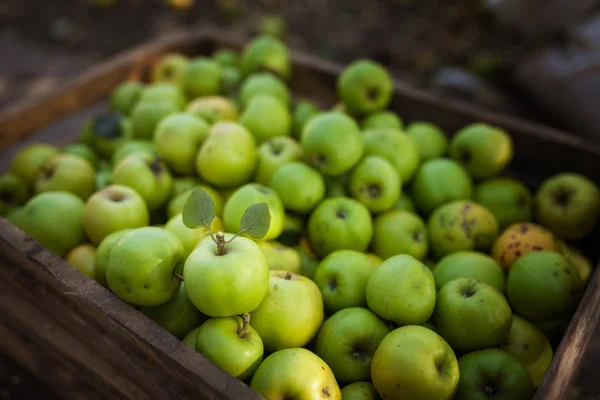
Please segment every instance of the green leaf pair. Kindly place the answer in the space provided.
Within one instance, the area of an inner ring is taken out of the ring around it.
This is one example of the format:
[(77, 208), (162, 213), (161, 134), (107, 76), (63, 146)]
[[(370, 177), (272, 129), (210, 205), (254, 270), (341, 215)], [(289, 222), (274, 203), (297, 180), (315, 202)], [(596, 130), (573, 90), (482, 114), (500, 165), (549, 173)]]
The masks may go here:
[[(205, 225), (210, 232), (210, 227), (215, 217), (215, 208), (214, 203), (210, 195), (200, 188), (196, 188), (191, 193), (185, 203), (183, 208), (182, 217), (184, 225), (193, 230)], [(234, 237), (245, 233), (256, 239), (260, 239), (264, 237), (269, 230), (271, 219), (270, 213), (266, 203), (258, 203), (250, 206), (244, 213), (241, 219), (241, 229)]]

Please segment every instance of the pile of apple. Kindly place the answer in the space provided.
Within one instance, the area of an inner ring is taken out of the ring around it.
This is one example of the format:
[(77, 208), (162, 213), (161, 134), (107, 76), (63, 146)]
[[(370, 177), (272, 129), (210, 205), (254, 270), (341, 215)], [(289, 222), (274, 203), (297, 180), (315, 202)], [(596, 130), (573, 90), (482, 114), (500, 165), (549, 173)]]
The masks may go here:
[(149, 83), (125, 81), (111, 94), (110, 109), (87, 120), (78, 142), (62, 148), (39, 142), (22, 148), (12, 159), (10, 172), (0, 178), (0, 211), (13, 223), (184, 342), (267, 399), (531, 399), (580, 300), (592, 270), (590, 261), (577, 250), (576, 243), (594, 229), (600, 215), (600, 188), (588, 178), (575, 173), (555, 174), (533, 189), (503, 173), (513, 158), (512, 138), (500, 128), (477, 122), (448, 136), (434, 123), (417, 120), (405, 126), (400, 116), (388, 109), (394, 85), (386, 69), (371, 60), (357, 60), (347, 66), (337, 81), (338, 103), (326, 109), (307, 99), (293, 98), (288, 85), (292, 72), (287, 46), (274, 37), (258, 36), (239, 53), (226, 49), (191, 59), (180, 54), (167, 54), (153, 66)]

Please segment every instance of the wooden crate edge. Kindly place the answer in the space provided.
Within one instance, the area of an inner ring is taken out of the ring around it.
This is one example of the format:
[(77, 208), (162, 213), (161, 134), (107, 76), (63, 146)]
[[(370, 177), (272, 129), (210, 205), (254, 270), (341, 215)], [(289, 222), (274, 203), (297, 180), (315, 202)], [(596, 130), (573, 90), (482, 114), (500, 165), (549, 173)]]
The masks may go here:
[[(82, 320), (82, 328), (87, 324), (101, 324), (110, 335), (105, 339), (120, 344), (112, 350), (121, 352), (119, 359), (129, 364), (121, 366), (122, 370), (132, 369), (140, 371), (140, 381), (165, 387), (164, 398), (170, 398), (173, 393), (179, 398), (231, 399), (259, 399), (258, 395), (242, 382), (235, 379), (200, 354), (188, 348), (180, 341), (137, 310), (119, 299), (110, 292), (80, 272), (5, 219), (0, 217), (0, 274), (5, 283), (14, 280), (21, 285), (25, 283), (16, 270), (8, 265), (18, 263), (38, 283), (31, 290), (38, 298), (30, 300), (37, 304), (43, 301), (44, 294), (50, 292), (49, 288), (55, 286), (61, 293), (53, 298), (58, 306), (68, 305), (68, 309), (82, 312), (76, 317), (95, 315), (99, 321)], [(27, 315), (19, 315), (20, 322), (10, 316), (9, 308), (16, 304), (4, 293), (0, 298), (0, 313), (4, 320), (3, 328), (10, 331), (11, 323), (22, 323), (24, 319), (30, 328), (37, 324)], [(120, 380), (119, 375), (111, 375), (97, 387), (114, 385), (114, 393), (120, 393), (123, 398), (138, 398), (139, 394), (130, 394), (117, 387)], [(60, 355), (71, 354), (71, 361), (85, 369), (87, 360), (72, 360), (73, 355), (68, 347), (78, 344), (61, 343), (64, 348), (57, 349)], [(48, 336), (44, 337), (43, 325), (31, 330), (31, 335), (40, 336), (40, 342), (48, 342)], [(30, 359), (23, 365), (33, 373), (38, 372)], [(100, 348), (90, 350), (88, 355), (104, 351)], [(107, 367), (102, 373), (106, 376), (113, 370)], [(19, 349), (7, 349), (18, 354)], [(65, 377), (65, 382), (70, 382), (73, 378)], [(8, 293), (14, 299), (16, 293)], [(161, 398), (160, 391), (155, 398)], [(164, 373), (163, 383), (160, 377)]]

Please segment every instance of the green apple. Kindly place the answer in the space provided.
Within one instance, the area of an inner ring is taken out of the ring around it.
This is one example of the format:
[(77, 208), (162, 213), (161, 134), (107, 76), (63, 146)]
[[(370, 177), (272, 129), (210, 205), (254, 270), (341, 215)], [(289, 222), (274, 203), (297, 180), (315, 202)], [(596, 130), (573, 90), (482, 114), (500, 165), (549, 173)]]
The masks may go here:
[[(132, 153), (141, 152), (156, 156), (157, 155), (157, 151), (156, 147), (152, 141), (143, 139), (137, 140), (129, 140), (122, 143), (117, 146), (112, 154), (111, 160), (114, 167), (123, 159)], [(112, 173), (112, 167), (111, 170)]]
[(86, 160), (95, 168), (97, 167), (98, 163), (98, 157), (94, 151), (89, 145), (82, 143), (73, 143), (65, 146), (62, 150), (62, 154), (70, 154), (78, 156)]
[(181, 110), (174, 102), (165, 100), (166, 101), (141, 101), (133, 108), (131, 115), (131, 120), (133, 132), (133, 136), (138, 139), (152, 139), (156, 128), (162, 119)]
[(449, 144), (448, 153), (452, 158), (464, 165), (469, 174), (476, 180), (490, 178), (499, 175), (513, 158), (513, 145), (511, 137), (503, 129), (483, 123), (475, 123), (465, 127), (456, 133)]
[(185, 74), (189, 65), (189, 58), (183, 54), (175, 53), (168, 53), (155, 63), (151, 72), (151, 80), (154, 82), (166, 82), (175, 84), (182, 86)]
[(326, 194), (326, 198), (343, 197), (350, 197), (348, 190), (348, 183), (349, 175), (347, 174), (333, 177), (331, 176), (325, 176)]
[(243, 78), (242, 73), (238, 67), (234, 66), (222, 66), (221, 83), (221, 93), (227, 95), (232, 96), (237, 94), (241, 83)]
[(87, 236), (92, 243), (98, 245), (105, 237), (114, 232), (126, 229), (143, 227), (149, 225), (149, 212), (146, 204), (141, 196), (134, 190), (128, 187), (119, 185), (110, 185), (92, 195), (85, 204), (83, 215), (83, 225)]
[(488, 255), (480, 252), (472, 251), (458, 251), (442, 258), (435, 266), (432, 271), (435, 279), (436, 289), (439, 291), (446, 283), (458, 278), (469, 278), (486, 283), (503, 293), (505, 290), (506, 277), (504, 271), (498, 262)]
[(156, 148), (156, 151), (172, 172), (179, 174), (192, 174), (195, 170), (195, 159), (201, 144), (208, 136), (209, 126), (204, 120), (189, 113), (176, 113), (168, 116), (161, 120), (157, 127), (153, 137), (153, 142)]
[(140, 194), (148, 206), (149, 210), (155, 210), (163, 206), (170, 199), (172, 187), (172, 177), (170, 171), (160, 157), (153, 156), (146, 153), (133, 153), (121, 160), (115, 167), (113, 172), (112, 181), (114, 184), (126, 186), (133, 188)]
[(208, 137), (201, 146), (196, 159), (196, 170), (201, 179), (205, 182), (220, 187), (228, 188), (239, 186), (249, 181), (254, 174), (258, 157), (258, 153), (256, 149), (256, 141), (252, 135), (243, 125), (233, 122), (218, 122), (212, 126)]
[(368, 247), (373, 235), (373, 226), (370, 212), (366, 207), (356, 200), (344, 197), (327, 198), (318, 205), (309, 217), (308, 226), (308, 233), (311, 244), (318, 256), (324, 257), (337, 250), (346, 249), (364, 252)]
[(213, 124), (219, 121), (237, 121), (239, 116), (238, 107), (232, 100), (226, 97), (213, 95), (197, 98), (189, 103), (186, 109), (187, 113), (193, 114), (205, 120), (210, 124)]
[(15, 208), (8, 212), (6, 216), (4, 216), (7, 220), (13, 224), (15, 224), (15, 219), (18, 214), (20, 214), (20, 213), (24, 207), (23, 206), (19, 206)]
[(534, 203), (536, 220), (548, 228), (561, 238), (569, 240), (580, 240), (593, 230), (600, 217), (600, 189), (596, 183), (582, 175), (574, 173), (561, 173), (548, 178), (541, 184), (536, 193)]
[(457, 278), (443, 285), (437, 295), (436, 305), (433, 320), (438, 333), (450, 344), (455, 351), (464, 353), (487, 348), (499, 346), (509, 333), (512, 322), (512, 312), (509, 304), (503, 294), (493, 287), (483, 282), (467, 278)]
[(303, 217), (287, 212), (286, 212), (284, 220), (283, 228), (282, 233), (278, 236), (278, 241), (285, 245), (290, 246), (295, 246), (299, 244), (301, 237), (304, 233), (305, 221)]
[(248, 103), (240, 117), (239, 122), (251, 132), (259, 144), (267, 141), (272, 138), (282, 136), (289, 136), (291, 133), (291, 116), (286, 105), (277, 98), (271, 95), (265, 94), (257, 94), (247, 101)]
[(240, 64), (243, 75), (248, 76), (253, 73), (261, 71), (265, 71), (272, 72), (287, 81), (290, 77), (292, 68), (288, 49), (284, 43), (278, 39), (264, 35), (260, 35), (256, 37), (243, 48), (240, 60)]
[(95, 266), (96, 252), (96, 248), (89, 244), (81, 244), (71, 249), (64, 259), (71, 265), (92, 279), (97, 281)]
[(51, 157), (59, 153), (60, 149), (54, 145), (43, 143), (34, 143), (25, 146), (19, 149), (12, 158), (10, 164), (10, 172), (22, 178), (30, 187), (34, 187), (43, 166)]
[(181, 87), (173, 83), (161, 82), (156, 82), (145, 87), (141, 93), (139, 103), (151, 103), (170, 102), (176, 107), (178, 111), (183, 110), (187, 102), (185, 95)]
[(338, 176), (348, 171), (358, 163), (363, 155), (364, 148), (363, 139), (359, 128), (355, 121), (341, 112), (330, 111), (321, 113), (310, 120), (303, 129), (301, 137), (302, 148), (305, 159), (322, 174), (330, 176)]
[(252, 377), (254, 373), (263, 360), (264, 346), (261, 338), (253, 327), (248, 325), (248, 321), (239, 316), (209, 318), (197, 331), (195, 349), (222, 369), (237, 379), (244, 381)]
[(297, 141), (290, 137), (284, 136), (279, 137), (275, 137), (261, 144), (258, 148), (258, 161), (254, 178), (255, 182), (266, 186), (270, 185), (272, 176), (277, 169), (283, 165), (291, 162), (300, 160), (302, 156), (302, 147)]
[(386, 335), (375, 352), (371, 365), (371, 378), (374, 386), (382, 399), (423, 400), (446, 400), (452, 398), (459, 383), (459, 366), (453, 350), (447, 342), (432, 330), (418, 325), (399, 327)]
[[(227, 317), (250, 312), (256, 309), (267, 294), (269, 283), (269, 271), (267, 262), (259, 246), (251, 239), (244, 237), (238, 237), (226, 245), (224, 255), (219, 255), (217, 245), (210, 236), (201, 241), (187, 259), (184, 266), (183, 275), (190, 299), (199, 311), (210, 317)], [(224, 238), (229, 241), (235, 235), (225, 232)]]
[(358, 59), (347, 65), (339, 77), (337, 83), (337, 93), (339, 98), (344, 104), (348, 111), (354, 114), (366, 114), (385, 109), (389, 104), (393, 95), (394, 85), (392, 78), (390, 74), (385, 67), (374, 61), (365, 59)]
[(270, 73), (262, 72), (251, 74), (247, 79), (245, 79), (240, 88), (239, 98), (242, 105), (247, 106), (252, 98), (258, 95), (264, 94), (273, 96), (282, 104), (287, 107), (290, 101), (290, 91), (284, 81), (280, 78)]
[[(181, 240), (184, 250), (184, 259), (185, 261), (200, 241), (209, 235), (208, 229), (203, 226), (196, 229), (189, 229), (183, 222), (181, 213), (179, 213), (170, 218), (164, 226), (165, 229), (173, 233)], [(221, 224), (217, 216), (213, 221), (213, 225), (216, 223)], [(213, 229), (214, 232), (219, 231)]]
[(419, 260), (424, 259), (428, 252), (429, 245), (427, 229), (423, 220), (417, 215), (407, 211), (397, 210), (393, 210), (376, 217), (373, 224), (373, 239), (371, 245), (373, 252), (385, 260), (395, 255), (402, 254), (407, 254)]
[(365, 308), (353, 307), (338, 311), (326, 320), (324, 322), (317, 336), (315, 348), (315, 353), (330, 366), (338, 382), (352, 382), (370, 379), (372, 357), (380, 343), (389, 332), (388, 326), (372, 312)]
[(497, 221), (493, 214), (485, 208), (477, 203), (470, 201), (457, 200), (438, 207), (431, 215), (428, 221), (428, 228), (431, 247), (435, 256), (439, 259), (451, 253), (462, 250), (488, 251), (496, 239), (499, 230)]
[(269, 240), (277, 238), (283, 230), (283, 222), (285, 217), (285, 213), (283, 205), (276, 192), (270, 188), (256, 183), (250, 183), (242, 186), (234, 192), (225, 204), (223, 211), (223, 223), (227, 232), (238, 232), (241, 228), (241, 218), (247, 208), (254, 204), (264, 202), (268, 205), (268, 207), (271, 219), (269, 229), (266, 234), (262, 239)]
[(219, 194), (224, 204), (228, 201), (232, 194), (236, 192), (241, 186), (235, 186), (237, 187), (221, 188), (217, 188)]
[(313, 279), (319, 288), (321, 292), (326, 310), (332, 313), (345, 308), (366, 306), (366, 289), (368, 280), (376, 267), (371, 261), (367, 255), (359, 251), (347, 250), (339, 250), (331, 253), (323, 259), (317, 268)]
[(583, 287), (580, 274), (561, 254), (553, 251), (544, 250), (526, 254), (520, 257), (512, 266), (508, 274), (507, 283), (507, 296), (515, 312), (528, 319), (534, 321), (556, 318), (572, 313), (578, 304), (582, 294)]
[(286, 246), (279, 242), (275, 241), (259, 241), (258, 244), (266, 259), (270, 270), (280, 270), (292, 272), (298, 274), (302, 274), (301, 261), (300, 256), (293, 248)]
[(237, 52), (231, 49), (227, 48), (222, 48), (216, 50), (212, 55), (213, 59), (220, 65), (224, 67), (225, 66), (239, 66), (239, 56)]
[(111, 94), (109, 102), (110, 108), (114, 111), (120, 112), (124, 115), (129, 115), (133, 108), (138, 102), (144, 87), (143, 83), (135, 81), (127, 81), (120, 84)]
[(57, 154), (46, 161), (42, 167), (34, 188), (37, 193), (52, 191), (65, 191), (73, 193), (85, 201), (96, 190), (96, 177), (94, 168), (92, 164), (83, 158), (72, 154)]
[(314, 279), (315, 272), (319, 264), (319, 260), (316, 255), (306, 249), (302, 246), (297, 246), (294, 248), (300, 257), (301, 261), (301, 270), (303, 271), (300, 273), (310, 279)]
[(202, 323), (204, 317), (194, 306), (190, 301), (186, 291), (184, 283), (181, 283), (179, 289), (173, 298), (163, 304), (156, 306), (141, 306), (140, 311), (149, 318), (168, 332), (181, 340), (185, 335), (200, 324)]
[(110, 116), (114, 118), (117, 117), (120, 119), (129, 119), (128, 117), (124, 117), (122, 113), (115, 111), (110, 110), (86, 119), (81, 125), (77, 143), (82, 143), (90, 146), (96, 151), (98, 150), (95, 145), (95, 141), (93, 129), (94, 123), (98, 120)]
[[(171, 200), (182, 193), (187, 191), (197, 186), (201, 185), (200, 180), (195, 176), (185, 176), (181, 177), (173, 177), (172, 194), (173, 196)], [(218, 194), (213, 188), (212, 190)]]
[(512, 400), (528, 400), (533, 398), (535, 392), (533, 383), (524, 367), (508, 353), (500, 349), (484, 349), (464, 355), (458, 360), (460, 379), (455, 398), (469, 400), (501, 399)]
[(420, 212), (425, 215), (429, 215), (437, 208), (447, 203), (457, 200), (466, 200), (471, 198), (473, 189), (473, 185), (470, 177), (464, 168), (459, 164), (453, 160), (442, 158), (438, 158), (424, 162), (417, 171), (413, 180), (410, 190), (412, 196)]
[(301, 162), (297, 162), (288, 163), (278, 168), (272, 176), (270, 186), (277, 194), (286, 210), (292, 211), (301, 214), (308, 214), (322, 201), (325, 195), (325, 183), (323, 178), (316, 170)]
[(208, 57), (200, 56), (191, 60), (183, 77), (183, 87), (188, 98), (192, 99), (203, 96), (215, 95), (219, 94), (222, 76), (222, 68), (216, 61)]
[(513, 319), (511, 329), (500, 348), (510, 354), (520, 362), (527, 370), (532, 380), (535, 388), (539, 386), (552, 360), (553, 354), (553, 349), (548, 339), (542, 331), (533, 323), (517, 315), (513, 315)]
[(192, 187), (174, 196), (168, 204), (167, 209), (167, 216), (171, 218), (177, 214), (182, 212), (186, 201), (193, 189), (197, 187), (200, 188), (210, 195), (213, 201), (215, 206), (215, 215), (221, 217), (223, 212), (223, 200), (221, 196), (218, 191), (211, 187), (207, 185), (201, 184), (197, 184)]
[(350, 175), (349, 184), (349, 191), (353, 197), (366, 206), (371, 212), (376, 213), (382, 212), (391, 209), (400, 196), (401, 188), (401, 179), (392, 164), (382, 157), (373, 155), (369, 155), (364, 157), (352, 171)]
[(96, 281), (103, 286), (108, 288), (108, 284), (106, 274), (110, 252), (117, 242), (126, 234), (132, 231), (133, 227), (129, 229), (124, 229), (110, 233), (98, 244), (95, 255), (95, 269)]
[(323, 301), (319, 289), (315, 283), (307, 277), (287, 271), (270, 271), (268, 291), (262, 302), (252, 313), (251, 323), (262, 339), (267, 352), (273, 352), (281, 349), (302, 347), (308, 344), (316, 335), (324, 319)]
[(320, 113), (319, 107), (309, 100), (305, 99), (301, 99), (294, 104), (292, 116), (292, 134), (296, 139), (300, 140), (303, 129), (310, 119)]
[(376, 267), (380, 266), (383, 262), (384, 260), (378, 256), (372, 253), (365, 253), (365, 254), (369, 259), (374, 267)]
[(560, 252), (566, 259), (579, 273), (581, 277), (584, 288), (589, 283), (592, 273), (593, 269), (591, 261), (586, 256), (582, 254), (580, 250), (571, 245), (562, 244)]
[(196, 347), (196, 342), (197, 334), (199, 330), (201, 325), (192, 330), (188, 333), (186, 335), (182, 340), (183, 344), (188, 347), (195, 351)]
[(84, 203), (80, 198), (69, 192), (61, 191), (53, 191), (39, 194), (27, 201), (23, 207), (13, 218), (13, 223), (52, 252), (61, 257), (67, 254), (74, 247), (85, 242), (85, 234), (83, 225)]
[(286, 33), (286, 22), (281, 16), (277, 15), (265, 15), (261, 17), (259, 24), (258, 31), (263, 34), (278, 38), (283, 38)]
[[(144, 227), (134, 229), (120, 238), (114, 245), (109, 254), (107, 272), (106, 270), (108, 287), (120, 298), (127, 303), (140, 306), (157, 306), (165, 303), (175, 297), (179, 289), (181, 282), (174, 274), (181, 274), (183, 266), (183, 246), (177, 236), (163, 228), (155, 227)], [(152, 249), (152, 251), (139, 251), (144, 248)]]
[(369, 129), (363, 133), (365, 155), (375, 155), (380, 156), (386, 159), (393, 165), (397, 172), (403, 185), (408, 184), (412, 179), (420, 163), (420, 155), (417, 146), (411, 137), (402, 132), (395, 129), (383, 129)]
[(0, 176), (0, 216), (5, 216), (18, 207), (23, 205), (29, 199), (31, 194), (26, 181), (21, 177), (13, 173), (6, 173)]
[(436, 302), (436, 294), (434, 278), (432, 272), (420, 261), (409, 255), (396, 255), (386, 260), (372, 272), (366, 287), (366, 299), (369, 308), (382, 318), (394, 322), (399, 325), (421, 325), (431, 318)]
[(411, 137), (415, 143), (418, 149), (423, 162), (436, 158), (442, 158), (446, 153), (448, 144), (448, 140), (443, 130), (433, 123), (421, 121), (414, 121), (406, 129), (407, 135)]
[(528, 188), (521, 182), (511, 178), (500, 177), (484, 181), (475, 186), (473, 193), (473, 200), (487, 208), (496, 218), (501, 229), (503, 229), (515, 223), (528, 222), (532, 220), (532, 196)]
[(309, 350), (302, 348), (280, 350), (266, 357), (256, 371), (249, 386), (261, 396), (266, 399), (281, 399), (292, 398), (316, 400), (341, 400), (341, 391), (332, 371), (328, 365), (320, 358)]
[(393, 129), (402, 130), (403, 126), (403, 122), (401, 118), (393, 111), (386, 110), (384, 111), (377, 111), (373, 113), (366, 116), (362, 121), (361, 126), (363, 130), (382, 128), (386, 129), (388, 128)]
[(354, 382), (343, 387), (341, 391), (342, 400), (381, 400), (374, 386), (369, 382)]
[[(85, 122), (82, 135), (87, 138), (85, 142), (94, 148), (100, 156), (110, 159), (117, 148), (134, 137), (134, 126), (132, 118), (124, 116), (117, 112), (107, 112), (96, 116)], [(99, 161), (98, 169), (101, 169), (101, 161)]]
[(407, 192), (402, 192), (402, 193), (394, 205), (394, 209), (406, 211), (415, 214), (417, 213), (415, 203), (410, 194), (406, 193)]

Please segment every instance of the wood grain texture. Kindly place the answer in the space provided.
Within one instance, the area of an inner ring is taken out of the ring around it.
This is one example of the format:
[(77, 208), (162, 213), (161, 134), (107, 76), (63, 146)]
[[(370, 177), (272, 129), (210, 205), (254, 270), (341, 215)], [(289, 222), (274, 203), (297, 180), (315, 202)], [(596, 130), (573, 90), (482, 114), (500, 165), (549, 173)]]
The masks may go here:
[(260, 399), (257, 395), (246, 386), (186, 346), (131, 306), (125, 303), (42, 246), (4, 219), (0, 219), (0, 347), (2, 351), (17, 359), (61, 396), (76, 399)]
[[(80, 397), (145, 398), (205, 398), (252, 399), (257, 397), (243, 385), (186, 347), (136, 310), (40, 246), (6, 221), (0, 219), (0, 337), (5, 338), (0, 344), (2, 350), (26, 363), (27, 367), (61, 394), (72, 392)], [(550, 175), (564, 171), (580, 172), (600, 184), (600, 148), (562, 131), (493, 113), (456, 101), (441, 100), (407, 86), (401, 82), (395, 82), (396, 91), (390, 107), (408, 123), (419, 120), (435, 121), (450, 136), (465, 125), (482, 121), (504, 128), (512, 136), (515, 152), (510, 171), (533, 186)], [(244, 40), (210, 29), (195, 32), (185, 32), (124, 53), (78, 78), (54, 95), (46, 97), (35, 103), (25, 103), (0, 113), (0, 150), (35, 137), (36, 132), (104, 100), (117, 85), (126, 79), (145, 79), (148, 75), (148, 67), (166, 52), (177, 51), (190, 55), (209, 54), (217, 47), (241, 48)], [(582, 355), (600, 316), (600, 271), (596, 269), (580, 305), (556, 353), (551, 366), (536, 394), (536, 399), (561, 399), (576, 374)], [(336, 102), (336, 78), (344, 67), (297, 52), (293, 52), (293, 79), (289, 82), (295, 98), (309, 98), (329, 108)], [(600, 227), (582, 244), (595, 263), (600, 253), (597, 243), (600, 238)], [(53, 138), (60, 142), (76, 139), (78, 132), (70, 130), (61, 133), (59, 128)]]

